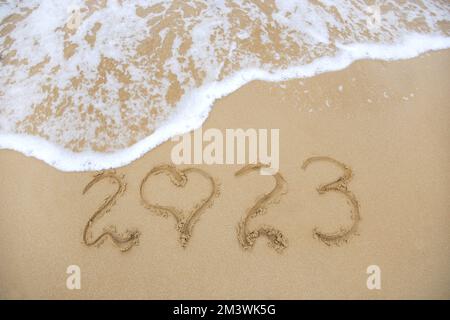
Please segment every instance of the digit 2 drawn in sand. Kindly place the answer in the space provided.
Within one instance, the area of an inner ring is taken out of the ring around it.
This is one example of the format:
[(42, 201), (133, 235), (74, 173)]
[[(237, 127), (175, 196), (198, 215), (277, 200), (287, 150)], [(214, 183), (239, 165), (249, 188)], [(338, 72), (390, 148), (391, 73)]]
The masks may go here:
[(84, 228), (83, 239), (85, 245), (90, 246), (96, 245), (99, 246), (104, 243), (105, 239), (109, 236), (115, 246), (116, 246), (122, 251), (129, 251), (133, 246), (138, 245), (140, 233), (136, 230), (128, 230), (123, 234), (117, 233), (115, 225), (104, 229), (102, 234), (97, 237), (98, 238), (93, 239), (91, 227), (93, 227), (94, 223), (101, 219), (106, 213), (110, 212), (111, 208), (115, 205), (118, 198), (123, 195), (126, 190), (126, 185), (123, 181), (123, 176), (119, 176), (113, 171), (104, 171), (95, 175), (93, 179), (87, 184), (83, 190), (83, 195), (87, 193), (95, 184), (105, 179), (110, 179), (113, 184), (117, 184), (117, 189), (115, 193), (106, 197), (103, 204), (99, 207), (91, 217)]
[[(202, 213), (213, 204), (213, 198), (219, 195), (219, 187), (213, 178), (206, 172), (200, 169), (194, 168), (187, 168), (179, 171), (175, 166), (169, 165), (162, 165), (153, 168), (144, 178), (141, 183), (140, 190), (140, 196), (144, 206), (150, 210), (161, 216), (166, 217), (170, 214), (176, 219), (176, 227), (179, 233), (179, 240), (182, 246), (185, 247), (192, 235), (192, 229)], [(187, 174), (192, 173), (198, 174), (206, 178), (210, 182), (211, 191), (208, 197), (201, 200), (191, 209), (190, 214), (185, 215), (182, 210), (176, 208), (171, 206), (165, 206), (151, 203), (144, 197), (144, 186), (151, 177), (162, 173), (166, 174), (174, 185), (178, 187), (185, 187), (188, 181)]]
[[(259, 197), (257, 201), (247, 212), (245, 216), (238, 225), (238, 239), (241, 245), (245, 249), (249, 249), (253, 247), (256, 239), (262, 235), (265, 235), (269, 240), (268, 245), (280, 253), (282, 251), (287, 247), (288, 243), (287, 239), (282, 232), (269, 225), (261, 225), (258, 229), (251, 231), (248, 230), (248, 224), (250, 220), (265, 213), (270, 205), (278, 203), (283, 195), (287, 193), (287, 183), (279, 172), (272, 176), (274, 177), (276, 183), (274, 188), (270, 192)], [(262, 168), (268, 167), (270, 166), (259, 163), (257, 164), (250, 164), (245, 166), (236, 172), (234, 176), (241, 176), (252, 171), (260, 170)]]
[(333, 182), (321, 185), (317, 188), (318, 194), (324, 194), (333, 191), (343, 194), (349, 201), (352, 207), (351, 218), (353, 222), (351, 226), (346, 228), (343, 227), (338, 231), (334, 233), (326, 233), (320, 232), (316, 227), (313, 231), (313, 235), (319, 239), (327, 245), (335, 244), (338, 245), (343, 242), (347, 242), (352, 234), (356, 234), (360, 219), (359, 204), (354, 194), (348, 190), (348, 184), (352, 177), (352, 170), (344, 164), (332, 158), (324, 156), (308, 158), (303, 164), (301, 168), (305, 170), (312, 162), (322, 161), (331, 162), (339, 167), (344, 171), (343, 175)]

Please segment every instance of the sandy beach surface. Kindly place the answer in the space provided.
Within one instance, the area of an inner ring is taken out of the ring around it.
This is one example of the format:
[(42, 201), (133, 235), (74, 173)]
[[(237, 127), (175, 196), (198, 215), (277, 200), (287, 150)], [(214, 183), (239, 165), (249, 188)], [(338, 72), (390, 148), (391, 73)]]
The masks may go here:
[[(424, 54), (414, 59), (393, 62), (359, 61), (342, 71), (321, 74), (312, 78), (277, 83), (253, 82), (216, 103), (203, 129), (251, 128), (280, 129), (280, 172), (287, 185), (287, 192), (261, 216), (250, 220), (249, 228), (254, 229), (263, 224), (277, 228), (287, 239), (287, 246), (281, 254), (269, 246), (266, 236), (258, 237), (250, 250), (244, 250), (238, 241), (237, 228), (240, 221), (261, 195), (270, 191), (275, 185), (274, 177), (250, 173), (236, 178), (235, 174), (243, 165), (179, 165), (178, 169), (193, 168), (202, 169), (216, 181), (220, 194), (211, 198), (212, 206), (202, 212), (185, 247), (181, 246), (174, 216), (162, 217), (146, 209), (140, 196), (140, 185), (147, 173), (156, 166), (171, 163), (170, 153), (175, 142), (166, 142), (131, 164), (116, 170), (116, 184), (110, 179), (101, 180), (83, 195), (83, 189), (93, 178), (95, 172), (73, 173), (61, 172), (42, 162), (13, 151), (0, 150), (0, 299), (82, 298), (219, 299), (311, 299), (450, 298), (450, 118), (448, 76), (450, 69), (450, 50)], [(164, 174), (147, 179), (145, 193), (147, 201), (186, 210), (214, 192), (207, 177), (188, 171), (186, 187), (176, 188)], [(109, 237), (98, 247), (83, 244), (83, 229), (104, 199), (116, 192), (119, 180), (124, 188), (109, 212), (95, 222), (91, 229), (95, 239), (104, 228), (115, 224), (119, 233), (132, 228), (140, 231), (139, 244), (122, 253)], [(313, 162), (303, 171), (302, 162), (313, 156), (327, 156), (344, 163), (353, 176), (346, 186), (358, 203), (361, 220), (347, 241), (326, 243), (313, 234), (313, 230), (330, 233), (352, 226), (352, 202), (341, 192), (317, 193), (317, 186), (333, 182), (344, 174), (342, 168), (329, 161)], [(81, 290), (70, 290), (66, 287), (67, 267), (75, 264), (81, 269)], [(367, 288), (367, 268), (375, 264), (381, 271), (381, 290)]]

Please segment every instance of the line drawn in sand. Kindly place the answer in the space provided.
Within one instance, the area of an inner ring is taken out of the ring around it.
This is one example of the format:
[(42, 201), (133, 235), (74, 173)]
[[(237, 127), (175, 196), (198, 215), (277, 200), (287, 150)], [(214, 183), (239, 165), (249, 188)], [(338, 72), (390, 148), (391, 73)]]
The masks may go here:
[[(258, 237), (265, 235), (269, 240), (268, 245), (280, 253), (288, 246), (288, 240), (281, 231), (269, 225), (260, 225), (257, 229), (250, 231), (248, 227), (249, 222), (256, 217), (266, 213), (270, 205), (279, 203), (282, 196), (288, 192), (287, 183), (281, 174), (278, 172), (273, 176), (275, 180), (275, 187), (270, 192), (258, 197), (257, 201), (251, 208), (247, 210), (246, 214), (238, 225), (237, 229), (239, 244), (246, 250), (251, 249), (254, 245)], [(259, 170), (262, 168), (267, 168), (270, 166), (259, 163), (257, 164), (250, 164), (245, 166), (236, 172), (235, 176), (241, 176), (250, 172)]]
[(350, 227), (341, 227), (339, 231), (332, 233), (326, 233), (319, 231), (317, 227), (313, 229), (313, 237), (317, 238), (327, 245), (339, 245), (345, 242), (347, 242), (352, 235), (357, 235), (357, 231), (358, 225), (361, 219), (358, 200), (352, 192), (348, 188), (348, 184), (352, 177), (352, 170), (346, 165), (330, 157), (324, 156), (315, 156), (317, 157), (312, 157), (305, 160), (302, 166), (302, 170), (306, 170), (309, 165), (315, 162), (322, 161), (333, 163), (343, 170), (343, 175), (336, 180), (330, 183), (320, 185), (317, 189), (318, 193), (322, 195), (328, 192), (337, 192), (343, 194), (347, 199), (352, 208), (351, 213), (351, 219), (353, 223)]
[[(145, 208), (161, 216), (166, 217), (170, 214), (176, 219), (176, 228), (179, 233), (179, 240), (182, 247), (186, 247), (187, 244), (192, 235), (193, 227), (198, 220), (200, 216), (205, 210), (213, 205), (213, 199), (219, 195), (220, 191), (218, 183), (206, 171), (191, 167), (179, 170), (173, 165), (160, 165), (150, 170), (141, 182), (140, 189), (140, 194), (141, 200)], [(144, 194), (144, 186), (152, 176), (158, 175), (163, 173), (166, 174), (174, 185), (181, 188), (185, 187), (188, 182), (188, 174), (192, 173), (201, 175), (209, 181), (211, 191), (209, 196), (197, 202), (187, 215), (184, 211), (173, 206), (161, 205), (157, 203), (150, 203), (146, 198)]]
[(89, 219), (83, 231), (83, 241), (86, 246), (101, 246), (108, 237), (112, 240), (113, 244), (123, 252), (130, 250), (131, 248), (139, 243), (140, 232), (136, 230), (127, 230), (122, 234), (117, 232), (116, 226), (112, 225), (103, 229), (103, 232), (97, 238), (93, 239), (92, 230), (93, 225), (101, 219), (106, 214), (110, 212), (112, 207), (116, 204), (118, 198), (124, 194), (126, 190), (126, 184), (124, 181), (124, 176), (118, 176), (114, 170), (110, 171), (103, 171), (95, 175), (93, 179), (84, 187), (82, 194), (84, 195), (96, 184), (101, 181), (109, 178), (113, 184), (117, 184), (117, 189), (114, 194), (107, 196), (102, 204)]

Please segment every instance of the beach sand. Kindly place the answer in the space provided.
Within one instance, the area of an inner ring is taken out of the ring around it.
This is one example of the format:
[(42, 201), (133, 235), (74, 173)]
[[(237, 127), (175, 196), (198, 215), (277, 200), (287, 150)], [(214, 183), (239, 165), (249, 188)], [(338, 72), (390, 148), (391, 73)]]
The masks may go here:
[[(450, 298), (450, 117), (448, 79), (450, 68), (450, 50), (426, 54), (410, 60), (389, 62), (375, 61), (360, 61), (341, 71), (321, 74), (312, 78), (279, 83), (253, 82), (216, 103), (203, 129), (251, 128), (280, 129), (280, 172), (287, 184), (288, 192), (262, 216), (250, 220), (250, 230), (265, 223), (281, 231), (288, 240), (287, 247), (281, 254), (268, 245), (264, 236), (257, 239), (252, 249), (244, 250), (238, 241), (237, 226), (247, 211), (263, 193), (269, 192), (274, 186), (274, 178), (253, 173), (238, 177), (234, 175), (243, 165), (180, 165), (180, 169), (191, 167), (203, 169), (220, 184), (220, 194), (201, 215), (186, 246), (181, 246), (173, 217), (163, 218), (143, 207), (139, 192), (142, 179), (154, 166), (171, 163), (170, 153), (175, 142), (166, 142), (126, 167), (116, 169), (117, 176), (122, 176), (128, 187), (108, 214), (94, 224), (94, 238), (108, 225), (115, 224), (120, 232), (134, 227), (140, 231), (140, 244), (123, 253), (108, 238), (99, 248), (83, 244), (83, 228), (108, 194), (113, 194), (118, 187), (105, 180), (96, 184), (83, 196), (82, 190), (93, 178), (94, 172), (68, 173), (59, 171), (40, 161), (12, 151), (0, 150), (0, 298), (65, 299), (93, 298), (210, 299), (245, 299)], [(352, 225), (351, 215), (352, 205), (342, 193), (332, 192), (318, 195), (317, 186), (332, 182), (342, 175), (342, 169), (330, 162), (313, 163), (302, 171), (302, 163), (311, 156), (328, 156), (345, 164), (354, 174), (347, 186), (358, 202), (361, 219), (356, 233), (349, 236), (347, 242), (328, 245), (313, 235), (313, 230), (332, 232)], [(190, 173), (185, 188), (175, 188), (165, 176), (150, 177), (144, 193), (156, 202), (181, 208), (191, 207), (212, 192), (208, 180)], [(70, 290), (66, 288), (67, 268), (75, 264), (81, 269), (81, 290)], [(381, 269), (381, 289), (368, 290), (366, 269), (375, 264)]]

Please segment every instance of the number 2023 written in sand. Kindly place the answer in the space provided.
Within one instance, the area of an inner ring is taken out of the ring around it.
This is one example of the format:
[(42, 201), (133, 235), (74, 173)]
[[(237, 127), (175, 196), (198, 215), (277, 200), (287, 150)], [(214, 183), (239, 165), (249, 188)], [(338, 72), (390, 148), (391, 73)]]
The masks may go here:
[[(219, 196), (220, 192), (218, 183), (206, 171), (196, 168), (177, 169), (174, 165), (161, 165), (153, 168), (147, 173), (140, 185), (140, 197), (144, 207), (160, 216), (167, 217), (171, 215), (175, 220), (181, 246), (185, 248), (192, 235), (194, 225), (205, 211), (213, 205), (214, 198)], [(92, 230), (93, 225), (109, 212), (126, 190), (126, 185), (123, 175), (119, 176), (115, 171), (105, 171), (96, 175), (86, 186), (83, 191), (83, 195), (100, 181), (107, 179), (117, 186), (117, 190), (112, 194), (107, 196), (104, 201), (89, 219), (83, 231), (83, 241), (86, 246), (99, 246), (109, 238), (114, 245), (121, 251), (127, 251), (139, 243), (140, 234), (138, 230), (127, 230), (120, 234), (114, 225), (104, 228), (100, 235), (94, 238)], [(256, 229), (250, 230), (249, 223), (258, 216), (267, 213), (269, 207), (280, 202), (282, 197), (288, 193), (287, 183), (281, 173), (277, 173), (272, 176), (275, 181), (275, 186), (271, 191), (260, 196), (252, 207), (248, 209), (237, 228), (237, 237), (242, 248), (247, 250), (252, 248), (259, 237), (264, 236), (269, 240), (268, 245), (277, 251), (282, 252), (288, 245), (287, 237), (279, 230), (269, 225), (261, 225)], [(183, 188), (188, 184), (188, 176), (196, 174), (208, 180), (210, 187), (209, 195), (195, 204), (193, 208), (186, 212), (173, 206), (159, 204), (155, 202), (151, 202), (145, 194), (145, 187), (153, 176), (165, 174), (176, 187)], [(334, 233), (324, 233), (314, 227), (313, 235), (327, 245), (338, 245), (349, 240), (352, 235), (356, 234), (360, 219), (359, 204), (355, 196), (348, 188), (348, 184), (352, 177), (352, 170), (344, 164), (330, 157), (321, 156), (308, 158), (302, 165), (303, 170), (313, 163), (321, 161), (330, 163), (339, 167), (343, 173), (339, 178), (332, 182), (321, 185), (317, 188), (318, 194), (325, 194), (329, 192), (341, 193), (347, 199), (351, 209), (351, 216), (352, 224), (348, 227), (342, 227)], [(246, 165), (235, 173), (236, 178), (252, 172), (268, 166), (259, 163)]]

